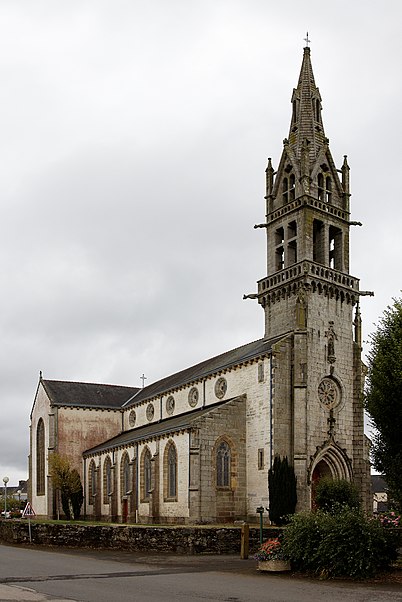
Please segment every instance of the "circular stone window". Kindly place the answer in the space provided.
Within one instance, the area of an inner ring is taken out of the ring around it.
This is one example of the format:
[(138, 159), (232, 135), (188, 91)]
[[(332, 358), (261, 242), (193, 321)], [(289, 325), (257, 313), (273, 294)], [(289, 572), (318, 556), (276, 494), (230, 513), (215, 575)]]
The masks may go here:
[(151, 403), (149, 403), (146, 409), (146, 416), (149, 422), (150, 421), (154, 418), (154, 405)]
[(175, 401), (173, 396), (171, 395), (167, 398), (166, 403), (166, 410), (167, 414), (172, 415), (174, 411), (175, 405)]
[(219, 377), (215, 384), (215, 394), (218, 399), (222, 399), (225, 395), (227, 390), (227, 382), (225, 378), (223, 377)]
[(325, 377), (321, 381), (318, 387), (318, 394), (320, 402), (328, 409), (332, 409), (337, 406), (340, 402), (340, 391), (338, 386), (336, 382), (331, 378)]
[(132, 427), (134, 427), (136, 422), (136, 414), (135, 410), (131, 410), (130, 414), (129, 415), (129, 425)]
[(199, 393), (197, 387), (192, 387), (189, 392), (188, 398), (188, 402), (191, 407), (195, 407), (197, 405), (199, 398)]

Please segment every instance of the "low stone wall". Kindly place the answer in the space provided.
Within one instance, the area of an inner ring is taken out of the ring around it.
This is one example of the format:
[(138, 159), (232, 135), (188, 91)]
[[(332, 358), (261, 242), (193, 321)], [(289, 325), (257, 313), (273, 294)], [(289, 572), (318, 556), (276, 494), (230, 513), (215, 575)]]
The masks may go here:
[[(203, 554), (240, 554), (241, 538), (241, 526), (192, 526), (149, 526), (127, 525), (110, 525), (46, 523), (31, 521), (31, 529), (32, 545), (100, 549), (112, 549), (146, 553)], [(28, 522), (24, 520), (0, 520), (0, 539), (1, 543), (18, 544), (30, 544)], [(250, 527), (250, 555), (258, 548), (260, 535), (259, 528)], [(264, 539), (277, 536), (279, 530), (274, 528), (264, 529)]]

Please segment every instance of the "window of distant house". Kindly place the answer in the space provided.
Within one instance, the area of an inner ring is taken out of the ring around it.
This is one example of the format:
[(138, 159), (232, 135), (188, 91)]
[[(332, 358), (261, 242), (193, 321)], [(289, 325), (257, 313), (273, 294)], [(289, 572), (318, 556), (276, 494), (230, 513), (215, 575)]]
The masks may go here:
[(36, 440), (36, 483), (37, 495), (45, 495), (45, 433), (44, 422), (41, 417), (37, 425)]
[(217, 480), (216, 482), (218, 487), (223, 487), (227, 488), (230, 487), (230, 475), (231, 453), (230, 446), (226, 441), (222, 441), (219, 445), (217, 449), (216, 456), (216, 470)]

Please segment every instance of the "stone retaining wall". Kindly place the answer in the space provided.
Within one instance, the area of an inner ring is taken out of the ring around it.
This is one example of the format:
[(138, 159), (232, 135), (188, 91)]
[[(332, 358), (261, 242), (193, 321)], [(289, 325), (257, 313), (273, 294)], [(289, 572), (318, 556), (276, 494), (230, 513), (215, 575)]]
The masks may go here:
[[(164, 526), (111, 525), (44, 523), (31, 521), (32, 545), (100, 549), (112, 549), (146, 553), (201, 554), (240, 554), (241, 538), (241, 526), (210, 526), (206, 527)], [(12, 544), (30, 544), (28, 522), (20, 520), (0, 520), (0, 542)], [(258, 528), (250, 527), (250, 555), (258, 548), (260, 533)], [(279, 530), (274, 528), (264, 529), (264, 539), (277, 536)]]

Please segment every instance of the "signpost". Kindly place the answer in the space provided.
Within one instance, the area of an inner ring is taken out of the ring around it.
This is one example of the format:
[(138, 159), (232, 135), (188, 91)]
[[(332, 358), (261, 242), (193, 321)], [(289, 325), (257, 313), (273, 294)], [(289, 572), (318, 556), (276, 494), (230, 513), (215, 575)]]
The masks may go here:
[(32, 542), (31, 531), (31, 523), (30, 521), (31, 517), (35, 517), (36, 515), (31, 504), (28, 500), (22, 514), (22, 518), (28, 518), (29, 533), (29, 537), (30, 543)]

